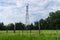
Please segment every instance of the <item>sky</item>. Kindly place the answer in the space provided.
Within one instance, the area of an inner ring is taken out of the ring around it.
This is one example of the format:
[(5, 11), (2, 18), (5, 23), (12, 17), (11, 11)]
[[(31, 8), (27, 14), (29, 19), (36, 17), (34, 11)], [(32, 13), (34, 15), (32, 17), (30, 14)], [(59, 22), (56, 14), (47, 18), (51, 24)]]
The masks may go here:
[(6, 25), (10, 23), (14, 23), (19, 22), (25, 23), (26, 13), (26, 6), (28, 2), (29, 6), (29, 10), (28, 8), (29, 12), (29, 22), (32, 23), (41, 19), (42, 17), (44, 19), (48, 17), (49, 13), (50, 12), (58, 10), (60, 10), (60, 0), (0, 0), (0, 22), (2, 22)]

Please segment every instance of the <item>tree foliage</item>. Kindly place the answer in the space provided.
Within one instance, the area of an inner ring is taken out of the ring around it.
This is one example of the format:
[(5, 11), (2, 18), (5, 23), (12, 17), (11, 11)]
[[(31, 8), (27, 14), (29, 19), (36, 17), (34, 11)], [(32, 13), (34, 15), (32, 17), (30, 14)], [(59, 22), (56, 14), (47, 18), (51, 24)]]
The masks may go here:
[[(29, 26), (28, 24), (27, 26), (28, 29), (26, 30), (38, 30), (40, 25), (40, 29), (43, 30), (56, 30), (56, 29), (60, 30), (60, 10), (58, 10), (54, 12), (50, 12), (48, 17), (45, 19), (41, 19), (38, 21), (34, 22), (34, 26), (32, 22)], [(16, 30), (25, 30), (26, 29), (26, 25), (20, 22), (19, 23), (15, 23), (15, 25), (12, 23), (5, 26), (3, 23), (0, 23), (0, 30), (6, 30), (6, 29), (10, 30), (14, 30), (14, 26), (16, 26)]]

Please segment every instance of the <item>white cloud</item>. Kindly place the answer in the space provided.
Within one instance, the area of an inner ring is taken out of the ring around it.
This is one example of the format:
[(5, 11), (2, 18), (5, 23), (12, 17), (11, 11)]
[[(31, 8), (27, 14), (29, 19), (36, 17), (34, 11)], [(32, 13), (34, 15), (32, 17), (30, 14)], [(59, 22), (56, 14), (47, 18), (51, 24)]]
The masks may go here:
[[(58, 10), (59, 8), (60, 10), (60, 6), (59, 3), (60, 5), (60, 0), (0, 0), (0, 22), (4, 22), (4, 24), (14, 23), (17, 22), (21, 22), (25, 23), (25, 19), (26, 9), (26, 3), (29, 3), (29, 12), (30, 18), (30, 22), (33, 22), (39, 20), (39, 19), (48, 17), (49, 12)], [(1, 3), (2, 2), (4, 3)]]

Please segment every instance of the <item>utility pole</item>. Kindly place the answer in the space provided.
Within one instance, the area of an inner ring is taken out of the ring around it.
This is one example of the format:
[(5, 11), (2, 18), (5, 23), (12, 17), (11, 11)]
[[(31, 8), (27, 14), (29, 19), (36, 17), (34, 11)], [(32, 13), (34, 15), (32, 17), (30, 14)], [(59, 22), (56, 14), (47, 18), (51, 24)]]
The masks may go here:
[(16, 23), (14, 26), (14, 33), (16, 33)]
[(8, 33), (8, 27), (6, 25), (6, 33)]
[(39, 31), (39, 36), (40, 34), (40, 20), (38, 23)]

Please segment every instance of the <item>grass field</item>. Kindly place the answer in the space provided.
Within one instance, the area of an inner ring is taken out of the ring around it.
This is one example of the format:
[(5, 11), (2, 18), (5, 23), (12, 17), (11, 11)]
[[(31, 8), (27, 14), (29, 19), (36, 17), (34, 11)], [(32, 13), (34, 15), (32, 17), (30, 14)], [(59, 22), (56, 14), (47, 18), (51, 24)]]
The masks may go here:
[(16, 31), (16, 33), (13, 33), (13, 31), (9, 31), (7, 34), (6, 31), (0, 31), (0, 40), (60, 40), (60, 31), (58, 30), (42, 30), (41, 29), (40, 34), (39, 36), (39, 31), (37, 30), (32, 30), (30, 35), (30, 31), (28, 30), (24, 30), (26, 31), (21, 32), (23, 31)]

